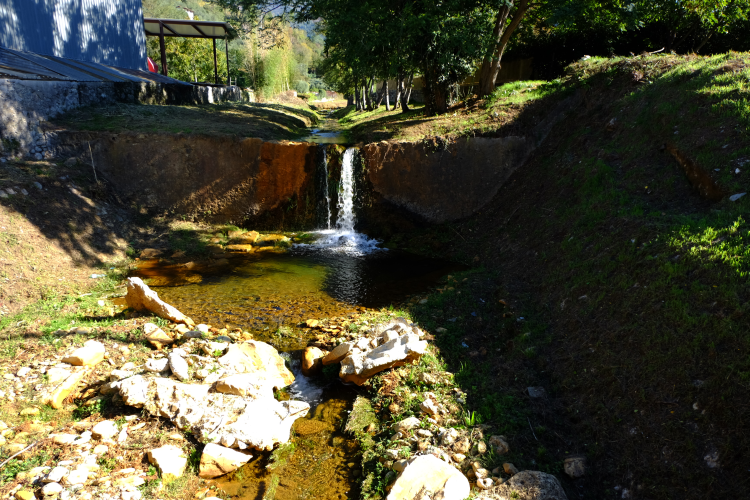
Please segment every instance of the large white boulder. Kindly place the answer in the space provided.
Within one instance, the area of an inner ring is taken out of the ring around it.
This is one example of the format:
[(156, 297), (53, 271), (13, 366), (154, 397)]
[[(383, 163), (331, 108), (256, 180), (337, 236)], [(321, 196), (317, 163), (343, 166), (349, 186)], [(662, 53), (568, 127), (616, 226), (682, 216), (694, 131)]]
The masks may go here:
[(160, 317), (167, 319), (176, 323), (184, 323), (189, 326), (193, 326), (194, 322), (174, 307), (166, 303), (159, 298), (157, 293), (149, 288), (140, 278), (135, 277), (127, 279), (127, 288), (126, 303), (128, 307), (138, 311), (148, 310)]
[(340, 378), (346, 382), (352, 382), (361, 386), (367, 379), (384, 370), (413, 362), (426, 352), (427, 342), (420, 340), (418, 334), (408, 333), (397, 337), (367, 352), (356, 352), (347, 356), (341, 362)]
[(215, 444), (208, 444), (204, 447), (200, 462), (199, 471), (199, 477), (209, 479), (221, 476), (233, 471), (249, 461), (253, 457), (249, 454), (240, 452)]
[(209, 385), (186, 384), (165, 378), (146, 378), (142, 376), (134, 376), (121, 382), (120, 393), (125, 404), (146, 409), (151, 415), (169, 418), (178, 428), (192, 432), (202, 443), (221, 443), (228, 447), (244, 449), (248, 447), (260, 450), (271, 450), (275, 444), (288, 442), (293, 422), (298, 418), (305, 416), (309, 410), (309, 404), (298, 401), (276, 401), (270, 391), (253, 395), (240, 396), (231, 394), (209, 393)]
[(514, 475), (507, 481), (481, 493), (475, 500), (567, 500), (567, 497), (559, 482), (555, 476), (545, 473), (537, 471), (523, 471)]
[(249, 373), (253, 374), (273, 387), (279, 389), (290, 385), (295, 379), (293, 374), (285, 365), (284, 360), (273, 346), (263, 342), (251, 340), (238, 344), (230, 344), (225, 355), (217, 359), (219, 364), (228, 372), (239, 373)]
[(433, 455), (423, 455), (411, 459), (395, 482), (386, 500), (413, 500), (419, 498), (440, 498), (444, 500), (465, 500), (470, 494), (470, 485), (468, 480), (459, 470)]

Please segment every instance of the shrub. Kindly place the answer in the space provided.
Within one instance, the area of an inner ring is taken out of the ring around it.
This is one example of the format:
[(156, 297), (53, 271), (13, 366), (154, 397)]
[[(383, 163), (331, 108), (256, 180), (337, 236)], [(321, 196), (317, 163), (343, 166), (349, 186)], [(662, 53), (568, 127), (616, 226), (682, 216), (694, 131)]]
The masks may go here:
[(300, 80), (296, 82), (295, 87), (296, 91), (300, 94), (304, 94), (308, 92), (310, 88), (310, 86), (308, 82), (301, 80)]

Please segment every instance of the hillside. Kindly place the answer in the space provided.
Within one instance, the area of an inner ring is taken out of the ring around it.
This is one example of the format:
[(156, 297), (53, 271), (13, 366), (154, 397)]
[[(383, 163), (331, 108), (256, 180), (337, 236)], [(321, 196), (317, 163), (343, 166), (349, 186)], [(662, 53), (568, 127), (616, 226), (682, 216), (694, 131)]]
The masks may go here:
[[(712, 57), (660, 56), (590, 60), (570, 66), (560, 91), (583, 93), (583, 103), (558, 125), (529, 162), (515, 173), (488, 206), (468, 219), (410, 235), (391, 235), (390, 244), (432, 254), (450, 255), (475, 267), (456, 288), (442, 287), (423, 305), (413, 304), (413, 315), (429, 329), (445, 328), (440, 344), (449, 366), (470, 388), (470, 403), (485, 420), (502, 423), (520, 434), (510, 446), (521, 450), (514, 463), (562, 474), (561, 459), (581, 454), (587, 458), (587, 476), (564, 485), (570, 498), (746, 498), (750, 370), (748, 324), (748, 197), (733, 197), (749, 190), (750, 138), (750, 54), (731, 53)], [(517, 120), (527, 119), (556, 97), (553, 93), (517, 110)], [(549, 398), (531, 399), (527, 387), (544, 386)], [(460, 345), (483, 347), (472, 352)]]

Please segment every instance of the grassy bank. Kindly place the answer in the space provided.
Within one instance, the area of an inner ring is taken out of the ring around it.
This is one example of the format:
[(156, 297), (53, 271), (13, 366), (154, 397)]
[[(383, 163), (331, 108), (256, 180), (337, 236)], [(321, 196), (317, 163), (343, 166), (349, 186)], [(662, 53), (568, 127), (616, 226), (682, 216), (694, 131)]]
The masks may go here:
[[(589, 462), (588, 475), (571, 486), (585, 498), (608, 498), (628, 489), (633, 498), (742, 498), (749, 487), (744, 467), (747, 455), (750, 338), (747, 333), (748, 197), (732, 201), (728, 196), (749, 191), (746, 169), (750, 155), (750, 55), (733, 53), (711, 57), (643, 57), (586, 61), (573, 65), (563, 86), (584, 93), (584, 104), (555, 129), (533, 158), (513, 175), (490, 204), (469, 219), (390, 242), (427, 253), (446, 252), (463, 261), (484, 266), (487, 280), (496, 279), (498, 288), (508, 292), (502, 299), (518, 310), (513, 329), (506, 332), (496, 324), (487, 328), (487, 363), (513, 367), (512, 356), (535, 370), (487, 375), (487, 379), (523, 381), (523, 385), (543, 385), (551, 397), (534, 411), (556, 420), (569, 434), (559, 433), (556, 444), (543, 448), (585, 454)], [(440, 301), (443, 294), (432, 299), (439, 305), (431, 321), (450, 330), (458, 327)], [(470, 323), (453, 334), (471, 338), (477, 327)], [(482, 397), (471, 409), (482, 412)]]
[(308, 107), (278, 104), (244, 103), (226, 103), (222, 104), (183, 106), (138, 105), (120, 104), (110, 106), (78, 109), (67, 113), (53, 120), (54, 125), (70, 129), (79, 130), (122, 132), (160, 132), (189, 134), (194, 133), (213, 135), (233, 135), (271, 140), (295, 140), (309, 134), (307, 127), (316, 125), (319, 121), (317, 113)]

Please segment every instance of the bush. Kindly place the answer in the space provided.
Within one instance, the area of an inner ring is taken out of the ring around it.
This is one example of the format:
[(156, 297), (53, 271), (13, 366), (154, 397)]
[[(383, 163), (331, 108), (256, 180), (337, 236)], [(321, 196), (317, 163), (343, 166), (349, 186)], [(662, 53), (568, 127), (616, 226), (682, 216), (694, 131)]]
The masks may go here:
[(323, 99), (326, 98), (326, 94), (327, 95), (325, 90), (321, 89), (318, 94), (319, 99)]
[(301, 80), (300, 80), (296, 82), (295, 86), (295, 90), (296, 90), (298, 94), (304, 94), (308, 92), (310, 88), (310, 86), (308, 82)]

